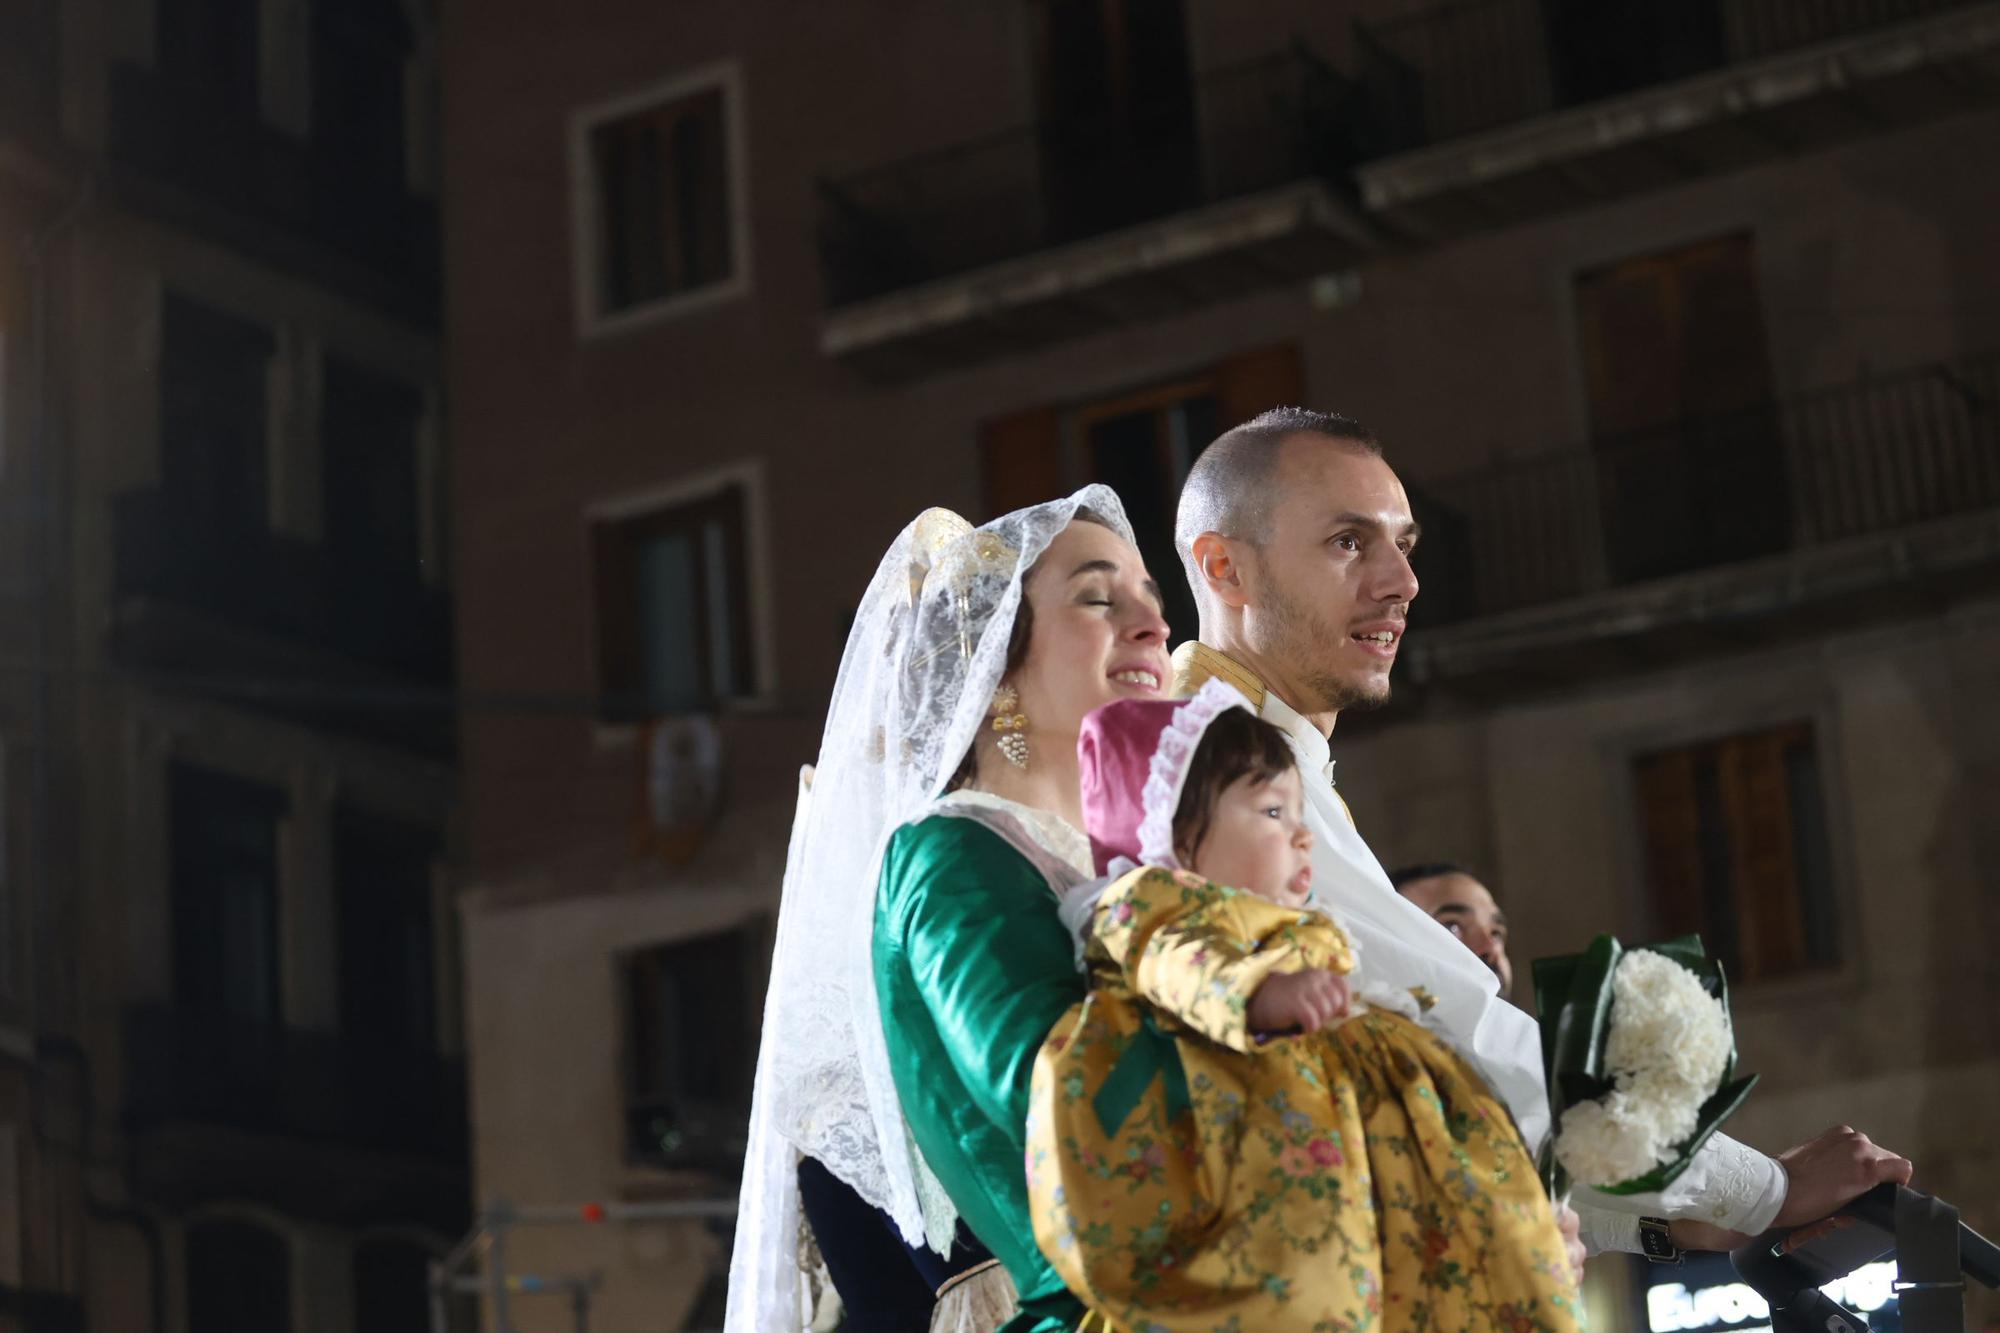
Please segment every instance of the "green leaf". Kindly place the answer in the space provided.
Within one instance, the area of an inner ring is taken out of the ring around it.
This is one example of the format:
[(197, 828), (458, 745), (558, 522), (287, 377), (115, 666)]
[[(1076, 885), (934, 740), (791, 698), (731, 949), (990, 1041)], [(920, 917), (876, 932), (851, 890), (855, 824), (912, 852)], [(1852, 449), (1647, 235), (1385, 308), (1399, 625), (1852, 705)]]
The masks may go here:
[(1612, 995), (1611, 979), (1623, 951), (1616, 939), (1606, 933), (1596, 937), (1570, 970), (1564, 1001), (1555, 1008), (1549, 1050), (1552, 1125), (1558, 1123), (1569, 1102), (1561, 1097), (1565, 1075), (1583, 1074), (1594, 1078), (1601, 1077), (1601, 1060)]

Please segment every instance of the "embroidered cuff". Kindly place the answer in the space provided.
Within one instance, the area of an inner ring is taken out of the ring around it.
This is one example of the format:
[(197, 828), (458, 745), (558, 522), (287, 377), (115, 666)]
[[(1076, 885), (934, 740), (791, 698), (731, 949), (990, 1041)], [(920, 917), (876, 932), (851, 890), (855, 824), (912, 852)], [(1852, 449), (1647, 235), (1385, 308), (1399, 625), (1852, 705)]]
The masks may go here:
[(1581, 1200), (1572, 1200), (1572, 1206), (1578, 1214), (1580, 1223), (1579, 1236), (1591, 1257), (1605, 1252), (1642, 1254), (1638, 1215), (1601, 1209)]

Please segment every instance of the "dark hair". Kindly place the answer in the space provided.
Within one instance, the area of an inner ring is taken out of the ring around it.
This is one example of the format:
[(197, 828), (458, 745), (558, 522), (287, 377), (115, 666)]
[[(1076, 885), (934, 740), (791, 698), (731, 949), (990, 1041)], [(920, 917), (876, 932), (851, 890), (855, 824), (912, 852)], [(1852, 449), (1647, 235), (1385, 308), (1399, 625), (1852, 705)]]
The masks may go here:
[[(1039, 556), (1036, 561), (1022, 576), (1023, 594), (1019, 602), (1010, 635), (1001, 680), (1011, 677), (1025, 662), (1032, 636), (1033, 624), (1033, 607), (1025, 592), (1025, 586), (1043, 557)], [(977, 737), (967, 748), (947, 787), (948, 791), (959, 789), (971, 781), (977, 774)], [(1086, 522), (1117, 531), (1108, 518), (1088, 508), (1078, 507), (1071, 520)]]
[(1198, 592), (1204, 584), (1193, 562), (1192, 542), (1204, 532), (1212, 531), (1260, 545), (1270, 536), (1280, 449), (1286, 439), (1299, 434), (1316, 435), (1375, 458), (1383, 455), (1380, 441), (1364, 425), (1349, 417), (1297, 407), (1277, 407), (1219, 435), (1196, 459), (1181, 490), (1175, 521), (1175, 545), (1190, 584)]
[(1406, 885), (1420, 881), (1452, 874), (1464, 875), (1470, 878), (1478, 878), (1463, 866), (1449, 861), (1439, 861), (1409, 865), (1390, 872), (1388, 876), (1391, 885), (1400, 892)]
[(1174, 848), (1183, 861), (1190, 860), (1210, 829), (1217, 801), (1228, 787), (1244, 778), (1264, 783), (1295, 767), (1297, 762), (1282, 730), (1242, 708), (1232, 707), (1219, 714), (1207, 729), (1192, 758), (1172, 822)]

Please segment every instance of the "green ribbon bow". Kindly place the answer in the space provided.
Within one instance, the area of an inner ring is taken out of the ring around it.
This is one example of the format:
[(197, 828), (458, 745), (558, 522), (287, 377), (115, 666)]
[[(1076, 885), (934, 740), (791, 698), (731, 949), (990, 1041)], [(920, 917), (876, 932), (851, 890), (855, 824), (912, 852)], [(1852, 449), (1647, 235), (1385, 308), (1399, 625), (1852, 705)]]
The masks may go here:
[(1192, 1107), (1186, 1076), (1173, 1036), (1161, 1029), (1151, 1015), (1146, 1015), (1141, 1029), (1134, 1033), (1091, 1102), (1105, 1136), (1115, 1138), (1158, 1074), (1164, 1081), (1169, 1121)]

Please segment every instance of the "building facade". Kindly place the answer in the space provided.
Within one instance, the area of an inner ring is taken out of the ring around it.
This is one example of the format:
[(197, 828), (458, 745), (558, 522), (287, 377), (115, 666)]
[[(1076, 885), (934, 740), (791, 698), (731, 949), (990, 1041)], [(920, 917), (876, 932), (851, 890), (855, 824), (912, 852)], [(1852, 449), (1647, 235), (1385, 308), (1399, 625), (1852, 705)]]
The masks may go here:
[(0, 876), (0, 1328), (149, 1333), (426, 1328), (425, 1265), (464, 1231), (468, 1182), (453, 924), (443, 872), (454, 834), (451, 616), (445, 558), (435, 162), (436, 34), (424, 5), (243, 0), (30, 0), (0, 22)]
[[(533, 6), (447, 6), (444, 24), (447, 316), (461, 678), (468, 695), (524, 701), (466, 716), (467, 1002), (477, 1191), (523, 1203), (728, 1197), (797, 765), (810, 761), (848, 618), (879, 552), (918, 509), (947, 504), (976, 519), (1102, 480), (1126, 497), (1154, 572), (1177, 584), (1169, 527), (1180, 477), (1218, 431), (1280, 402), (1346, 411), (1379, 431), (1427, 530), (1396, 702), (1335, 734), (1343, 790), (1385, 862), (1461, 858), (1497, 888), (1523, 958), (1573, 949), (1602, 929), (1633, 938), (1700, 929), (1736, 977), (1744, 1064), (1766, 1078), (1740, 1128), (1771, 1150), (1845, 1119), (1917, 1158), (1921, 1179), (1986, 1224), (2000, 1169), (1972, 1117), (2000, 1069), (1987, 967), (1997, 735), (1978, 703), (2000, 664), (2000, 263), (1990, 239), (2000, 188), (1980, 169), (2000, 145), (2000, 5), (1912, 0), (1860, 8), (1806, 0), (1607, 4), (1497, 0), (1455, 6), (1032, 0), (983, 6)], [(612, 1326), (710, 1326), (727, 1237), (694, 1222), (522, 1235), (510, 1261), (555, 1272), (602, 1271), (597, 1307)], [(1644, 1317), (1623, 1270), (1598, 1299)]]

